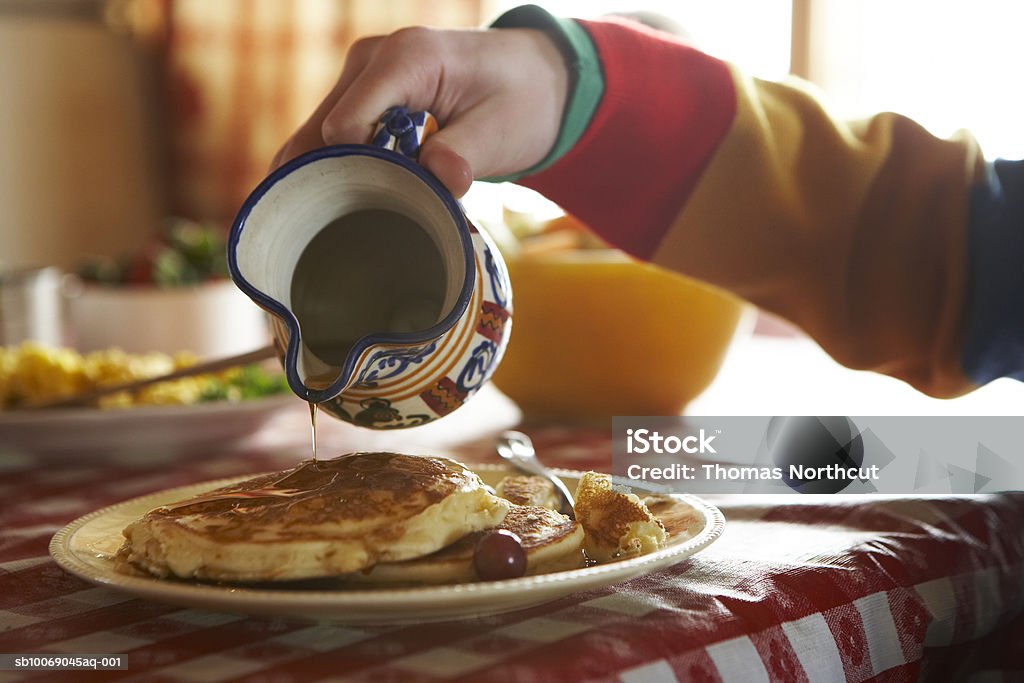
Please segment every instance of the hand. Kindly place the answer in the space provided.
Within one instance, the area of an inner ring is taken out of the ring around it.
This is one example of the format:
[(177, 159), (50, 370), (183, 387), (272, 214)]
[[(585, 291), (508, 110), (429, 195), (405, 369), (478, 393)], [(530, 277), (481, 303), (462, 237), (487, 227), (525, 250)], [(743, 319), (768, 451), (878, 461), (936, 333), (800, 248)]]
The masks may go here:
[(418, 159), (443, 182), (456, 197), (464, 195), (474, 178), (504, 175), (524, 170), (542, 160), (557, 138), (568, 91), (568, 71), (559, 50), (543, 32), (529, 29), (470, 30), (440, 30), (412, 27), (384, 36), (362, 38), (351, 47), (336, 86), (277, 154), (272, 164), (274, 168), (302, 153), (327, 144), (368, 143), (379, 116), (390, 106), (403, 105), (412, 110), (429, 110), (438, 120), (441, 129), (425, 141)]

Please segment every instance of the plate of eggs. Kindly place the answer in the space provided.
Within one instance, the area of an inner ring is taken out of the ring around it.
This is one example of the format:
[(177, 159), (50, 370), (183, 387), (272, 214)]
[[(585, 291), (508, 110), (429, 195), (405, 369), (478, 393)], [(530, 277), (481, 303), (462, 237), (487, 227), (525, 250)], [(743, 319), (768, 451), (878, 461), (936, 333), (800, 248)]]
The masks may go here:
[(120, 453), (147, 443), (147, 450), (175, 451), (204, 444), (229, 443), (252, 434), (283, 409), (297, 403), (280, 372), (255, 364), (208, 375), (195, 376), (151, 385), (133, 393), (123, 392), (99, 398), (94, 406), (32, 409), (32, 405), (112, 385), (163, 375), (200, 361), (195, 355), (186, 352), (170, 355), (162, 353), (130, 354), (115, 348), (83, 354), (73, 350), (26, 342), (16, 346), (0, 347), (0, 454)]

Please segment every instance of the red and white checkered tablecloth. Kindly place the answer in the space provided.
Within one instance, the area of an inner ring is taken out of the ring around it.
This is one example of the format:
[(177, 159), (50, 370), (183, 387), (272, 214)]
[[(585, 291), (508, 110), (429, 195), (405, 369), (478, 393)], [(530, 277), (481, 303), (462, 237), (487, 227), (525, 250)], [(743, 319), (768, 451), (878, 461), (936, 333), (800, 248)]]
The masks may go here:
[[(227, 454), (214, 449), (176, 456), (140, 457), (140, 453), (55, 460), (0, 451), (0, 653), (116, 653), (128, 656), (128, 671), (0, 674), (0, 683), (8, 680), (245, 681), (573, 681), (778, 681), (951, 680), (1024, 680), (1024, 492), (963, 498), (891, 499), (857, 497), (721, 497), (714, 499), (729, 521), (718, 542), (679, 565), (617, 586), (576, 594), (530, 609), (491, 617), (418, 625), (353, 626), (222, 614), (135, 599), (111, 588), (93, 586), (61, 571), (46, 554), (50, 536), (67, 522), (104, 505), (171, 486), (289, 466), (306, 453), (265, 436)], [(610, 438), (605, 429), (528, 428), (547, 460), (569, 468), (609, 468)], [(471, 441), (444, 440), (438, 430), (429, 437), (465, 461), (491, 461), (491, 435), (481, 431)], [(328, 447), (342, 452), (352, 435), (340, 429)]]

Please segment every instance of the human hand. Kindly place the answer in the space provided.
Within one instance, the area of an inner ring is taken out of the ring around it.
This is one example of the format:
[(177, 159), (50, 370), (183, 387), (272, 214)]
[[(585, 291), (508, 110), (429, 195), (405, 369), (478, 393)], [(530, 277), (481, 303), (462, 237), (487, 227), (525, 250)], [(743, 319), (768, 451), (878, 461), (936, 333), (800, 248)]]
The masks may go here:
[(299, 154), (324, 145), (368, 142), (379, 117), (390, 106), (401, 105), (413, 110), (429, 110), (438, 120), (441, 129), (425, 141), (418, 159), (458, 197), (465, 194), (474, 178), (497, 176), (523, 171), (542, 160), (557, 139), (569, 86), (568, 72), (560, 51), (543, 32), (529, 29), (473, 30), (438, 30), (412, 26), (386, 36), (367, 37), (356, 42), (350, 50), (336, 85), (304, 124), (292, 136), (272, 160), (273, 169)]

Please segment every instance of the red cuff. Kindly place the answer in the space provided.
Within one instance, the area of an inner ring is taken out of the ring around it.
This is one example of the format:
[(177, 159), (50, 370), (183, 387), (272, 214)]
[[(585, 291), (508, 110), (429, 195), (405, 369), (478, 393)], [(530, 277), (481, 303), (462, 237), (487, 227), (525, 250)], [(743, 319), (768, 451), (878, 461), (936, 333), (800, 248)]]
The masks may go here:
[(649, 259), (694, 189), (703, 170), (735, 118), (736, 96), (732, 76), (726, 64), (662, 34), (628, 22), (604, 20), (594, 22), (580, 21), (595, 43), (604, 71), (605, 93), (586, 132), (572, 149), (551, 167), (522, 181), (574, 215), (610, 243), (638, 257)]

